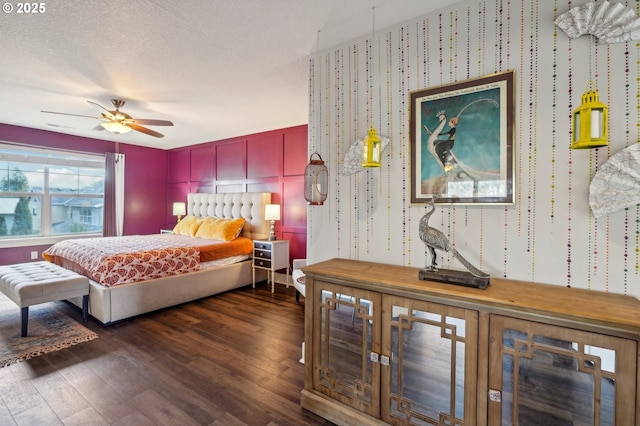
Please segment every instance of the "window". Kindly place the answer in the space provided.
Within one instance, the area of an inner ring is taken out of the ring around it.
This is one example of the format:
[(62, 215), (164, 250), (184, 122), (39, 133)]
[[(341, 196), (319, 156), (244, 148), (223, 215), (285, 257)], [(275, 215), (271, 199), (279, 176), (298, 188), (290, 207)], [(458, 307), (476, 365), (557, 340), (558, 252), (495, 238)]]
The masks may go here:
[(74, 234), (102, 234), (105, 163), (104, 156), (72, 153), (0, 144), (0, 241), (8, 239), (59, 236)]
[(80, 212), (80, 222), (83, 223), (90, 224), (91, 222), (92, 209), (90, 208), (81, 208), (79, 212)]

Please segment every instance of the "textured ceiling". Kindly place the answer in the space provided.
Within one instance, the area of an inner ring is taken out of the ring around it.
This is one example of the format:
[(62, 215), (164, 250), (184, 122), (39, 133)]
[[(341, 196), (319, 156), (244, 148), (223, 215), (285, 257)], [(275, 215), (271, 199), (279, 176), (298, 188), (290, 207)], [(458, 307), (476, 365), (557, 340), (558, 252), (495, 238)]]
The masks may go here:
[[(166, 149), (303, 124), (308, 122), (308, 58), (311, 53), (368, 34), (372, 29), (374, 5), (377, 30), (444, 7), (441, 0), (159, 0), (116, 0), (112, 1), (70, 0), (44, 2), (44, 13), (17, 14), (18, 2), (9, 1), (14, 10), (0, 14), (0, 122), (82, 136)], [(111, 109), (111, 98), (123, 99), (127, 103), (121, 110), (137, 118), (171, 120), (174, 127), (149, 127), (166, 135), (160, 139), (136, 132), (119, 135), (93, 130), (100, 121), (87, 118), (41, 113), (42, 109), (96, 117), (100, 113), (86, 101), (91, 100)]]

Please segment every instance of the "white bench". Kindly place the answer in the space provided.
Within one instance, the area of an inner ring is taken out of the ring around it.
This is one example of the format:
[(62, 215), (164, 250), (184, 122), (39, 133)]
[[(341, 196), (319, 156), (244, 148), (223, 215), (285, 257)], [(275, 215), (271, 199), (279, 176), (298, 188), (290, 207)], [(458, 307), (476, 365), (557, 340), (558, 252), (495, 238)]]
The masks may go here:
[(82, 303), (83, 321), (87, 321), (88, 313), (89, 282), (88, 278), (49, 262), (41, 261), (28, 263), (0, 266), (0, 290), (4, 294), (21, 308), (21, 317), (22, 337), (27, 336), (29, 306), (83, 296)]

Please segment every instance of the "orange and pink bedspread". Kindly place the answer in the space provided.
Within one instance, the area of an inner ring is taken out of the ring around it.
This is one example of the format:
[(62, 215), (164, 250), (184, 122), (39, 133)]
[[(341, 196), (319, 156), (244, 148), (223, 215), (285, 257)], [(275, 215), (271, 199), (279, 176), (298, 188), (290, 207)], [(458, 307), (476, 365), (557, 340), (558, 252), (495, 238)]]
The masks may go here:
[(169, 239), (163, 238), (159, 235), (145, 235), (143, 236), (108, 237), (67, 240), (57, 243), (43, 253), (43, 257), (49, 261), (86, 276), (95, 281), (107, 287), (134, 282), (180, 274), (198, 270), (200, 266), (200, 250), (192, 245)]

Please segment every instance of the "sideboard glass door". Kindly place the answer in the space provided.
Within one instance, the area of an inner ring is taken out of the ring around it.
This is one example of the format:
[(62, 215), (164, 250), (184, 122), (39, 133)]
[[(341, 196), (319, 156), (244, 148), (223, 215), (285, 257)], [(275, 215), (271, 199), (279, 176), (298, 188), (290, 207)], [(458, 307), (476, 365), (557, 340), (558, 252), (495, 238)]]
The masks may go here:
[(492, 314), (490, 324), (489, 425), (537, 425), (546, 424), (595, 425), (635, 425), (636, 342), (628, 339), (500, 316)]
[(314, 314), (314, 368), (313, 387), (322, 393), (375, 417), (379, 416), (379, 370), (378, 355), (380, 351), (380, 323), (373, 318), (379, 318), (381, 296), (377, 293), (315, 281), (313, 295), (317, 308)]
[(478, 324), (478, 312), (422, 301), (383, 295), (382, 356), (381, 417), (384, 421), (396, 425), (476, 425), (477, 332)]

